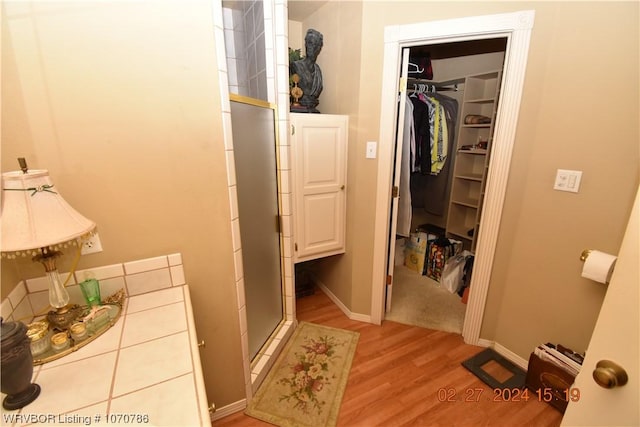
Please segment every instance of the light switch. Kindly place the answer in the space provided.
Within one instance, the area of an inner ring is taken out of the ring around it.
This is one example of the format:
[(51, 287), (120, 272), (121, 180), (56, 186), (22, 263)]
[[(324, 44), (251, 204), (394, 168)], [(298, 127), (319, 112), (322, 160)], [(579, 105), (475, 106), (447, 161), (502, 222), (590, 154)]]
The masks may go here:
[(579, 189), (582, 173), (582, 171), (566, 170), (558, 169), (553, 189), (561, 191), (573, 192), (577, 193)]
[(373, 159), (377, 158), (376, 157), (377, 151), (377, 142), (373, 141), (368, 141), (366, 144), (366, 158)]

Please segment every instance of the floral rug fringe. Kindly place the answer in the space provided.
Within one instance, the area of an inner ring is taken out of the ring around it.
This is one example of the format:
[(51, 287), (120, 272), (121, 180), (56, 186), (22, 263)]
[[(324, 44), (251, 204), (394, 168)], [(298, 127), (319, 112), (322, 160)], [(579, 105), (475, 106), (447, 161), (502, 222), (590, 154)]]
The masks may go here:
[(359, 337), (359, 333), (300, 321), (296, 330), (248, 406), (245, 413), (250, 416), (280, 426), (335, 426), (353, 358)]

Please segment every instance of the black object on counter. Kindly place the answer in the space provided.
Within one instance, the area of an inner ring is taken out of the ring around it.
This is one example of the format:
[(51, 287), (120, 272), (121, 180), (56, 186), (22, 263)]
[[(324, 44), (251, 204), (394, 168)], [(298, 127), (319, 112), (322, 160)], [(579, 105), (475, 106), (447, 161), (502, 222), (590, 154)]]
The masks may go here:
[(7, 410), (16, 410), (22, 408), (32, 402), (39, 396), (41, 389), (39, 385), (31, 382), (33, 371), (33, 358), (30, 346), (30, 340), (26, 334), (27, 328), (23, 322), (4, 322), (4, 319), (0, 318), (1, 328), (1, 335), (0, 339), (1, 345), (1, 391), (7, 395), (3, 401), (3, 407)]

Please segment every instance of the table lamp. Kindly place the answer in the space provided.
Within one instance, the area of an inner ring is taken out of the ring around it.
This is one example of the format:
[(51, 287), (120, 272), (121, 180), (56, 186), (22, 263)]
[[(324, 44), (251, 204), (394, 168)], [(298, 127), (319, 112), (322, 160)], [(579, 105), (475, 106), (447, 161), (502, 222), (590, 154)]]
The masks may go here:
[(43, 264), (49, 281), (49, 303), (55, 310), (49, 312), (47, 317), (52, 327), (65, 331), (78, 315), (78, 306), (69, 306), (69, 295), (60, 278), (56, 265), (56, 260), (62, 253), (59, 249), (82, 244), (82, 240), (94, 233), (96, 224), (80, 214), (65, 201), (53, 183), (47, 170), (28, 170), (25, 159), (19, 158), (21, 171), (2, 173), (1, 246), (2, 257), (10, 259), (31, 256), (33, 260)]

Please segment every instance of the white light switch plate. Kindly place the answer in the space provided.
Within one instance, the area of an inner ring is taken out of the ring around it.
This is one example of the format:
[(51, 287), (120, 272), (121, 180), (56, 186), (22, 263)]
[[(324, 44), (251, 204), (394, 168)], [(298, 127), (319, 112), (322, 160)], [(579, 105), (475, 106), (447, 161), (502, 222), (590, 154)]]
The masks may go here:
[(366, 158), (373, 159), (375, 159), (377, 154), (377, 142), (373, 141), (368, 141), (366, 145)]
[(567, 170), (559, 169), (558, 168), (555, 181), (553, 189), (561, 191), (573, 192), (577, 193), (579, 189), (582, 173), (582, 171)]

